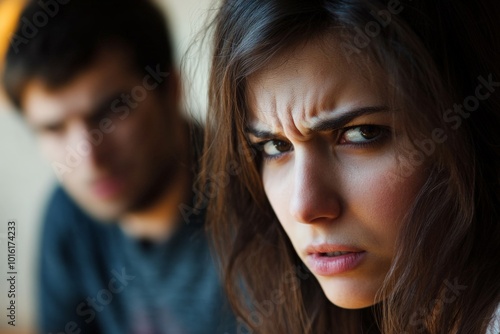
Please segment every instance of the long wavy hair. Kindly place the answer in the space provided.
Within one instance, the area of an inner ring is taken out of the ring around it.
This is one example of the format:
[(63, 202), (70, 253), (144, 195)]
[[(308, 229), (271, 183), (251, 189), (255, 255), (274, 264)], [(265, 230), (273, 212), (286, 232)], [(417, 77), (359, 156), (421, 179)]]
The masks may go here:
[[(236, 311), (246, 324), (241, 333), (299, 334), (310, 333), (485, 333), (500, 301), (500, 125), (500, 46), (497, 20), (500, 16), (495, 1), (418, 0), (396, 1), (351, 0), (225, 0), (211, 21), (213, 48), (209, 86), (209, 108), (200, 182), (200, 205), (207, 206), (208, 227), (221, 260), (227, 292)], [(316, 280), (299, 259), (266, 198), (260, 175), (261, 153), (252, 149), (245, 134), (248, 111), (246, 95), (249, 76), (264, 68), (271, 61), (307, 41), (320, 37), (332, 48), (338, 48), (358, 66), (378, 66), (386, 76), (388, 97), (395, 122), (400, 122), (414, 143), (427, 143), (426, 149), (399, 150), (402, 175), (389, 177), (396, 187), (399, 179), (423, 162), (415, 157), (425, 158), (428, 177), (403, 220), (391, 267), (379, 292), (381, 302), (367, 309), (349, 310), (332, 305), (326, 298)], [(465, 106), (462, 113), (454, 112), (454, 104)], [(437, 130), (444, 141), (431, 141)]]

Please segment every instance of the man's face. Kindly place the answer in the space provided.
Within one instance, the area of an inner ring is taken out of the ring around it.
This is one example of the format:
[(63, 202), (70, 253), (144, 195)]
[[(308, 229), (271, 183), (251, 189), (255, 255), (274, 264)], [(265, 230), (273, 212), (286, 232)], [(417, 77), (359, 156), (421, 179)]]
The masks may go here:
[[(27, 121), (35, 130), (44, 156), (48, 159), (65, 189), (82, 207), (95, 216), (102, 219), (115, 219), (127, 212), (144, 209), (164, 191), (175, 173), (182, 147), (180, 135), (181, 123), (177, 108), (177, 82), (166, 74), (150, 68), (151, 75), (141, 75), (132, 65), (126, 52), (108, 50), (100, 53), (90, 67), (80, 73), (64, 87), (50, 90), (42, 81), (34, 80), (27, 86), (22, 97), (22, 105)], [(160, 81), (169, 81), (160, 87)]]

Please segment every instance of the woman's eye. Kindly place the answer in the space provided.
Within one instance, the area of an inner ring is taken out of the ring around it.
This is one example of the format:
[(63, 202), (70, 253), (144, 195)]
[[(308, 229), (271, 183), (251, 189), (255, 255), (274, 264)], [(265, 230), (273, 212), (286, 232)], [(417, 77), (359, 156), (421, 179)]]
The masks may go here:
[(262, 150), (267, 157), (275, 157), (279, 156), (284, 153), (286, 153), (292, 149), (292, 145), (290, 143), (278, 140), (271, 140), (260, 144)]
[(340, 144), (366, 144), (377, 141), (382, 138), (386, 134), (387, 130), (379, 126), (371, 125), (363, 125), (347, 128), (341, 135), (340, 140)]

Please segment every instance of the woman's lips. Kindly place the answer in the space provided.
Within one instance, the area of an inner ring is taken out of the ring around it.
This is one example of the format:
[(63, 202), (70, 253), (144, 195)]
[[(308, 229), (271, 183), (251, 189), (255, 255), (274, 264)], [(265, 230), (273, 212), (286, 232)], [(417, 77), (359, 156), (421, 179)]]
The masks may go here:
[(331, 276), (344, 273), (354, 269), (361, 263), (366, 256), (366, 252), (360, 249), (351, 246), (337, 245), (324, 244), (317, 246), (311, 246), (306, 249), (307, 254), (306, 259), (306, 263), (311, 271), (320, 276)]

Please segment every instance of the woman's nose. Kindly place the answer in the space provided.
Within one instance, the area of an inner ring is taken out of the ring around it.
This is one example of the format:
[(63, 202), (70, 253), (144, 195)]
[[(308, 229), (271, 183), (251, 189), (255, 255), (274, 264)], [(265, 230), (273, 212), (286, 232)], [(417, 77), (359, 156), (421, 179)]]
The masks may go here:
[(338, 218), (341, 213), (341, 201), (337, 179), (337, 172), (331, 157), (318, 151), (303, 152), (297, 151), (295, 156), (291, 195), (289, 206), (290, 213), (296, 221), (307, 224), (319, 222), (326, 222)]

